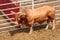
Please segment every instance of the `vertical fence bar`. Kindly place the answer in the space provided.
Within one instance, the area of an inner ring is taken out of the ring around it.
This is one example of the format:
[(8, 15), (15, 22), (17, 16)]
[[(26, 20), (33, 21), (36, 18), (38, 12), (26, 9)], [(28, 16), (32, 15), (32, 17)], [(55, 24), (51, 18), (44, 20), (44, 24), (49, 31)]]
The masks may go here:
[(34, 9), (34, 0), (32, 0), (32, 9)]

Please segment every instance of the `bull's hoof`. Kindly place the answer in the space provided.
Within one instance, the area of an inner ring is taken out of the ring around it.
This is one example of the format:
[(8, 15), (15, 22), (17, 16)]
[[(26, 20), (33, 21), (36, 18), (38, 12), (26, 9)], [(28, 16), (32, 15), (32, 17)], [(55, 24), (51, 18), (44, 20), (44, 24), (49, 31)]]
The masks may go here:
[(48, 28), (45, 28), (45, 30), (48, 30)]
[(29, 34), (32, 34), (32, 30), (30, 30)]
[(30, 36), (32, 33), (33, 32), (29, 32)]
[(52, 28), (53, 31), (55, 28)]

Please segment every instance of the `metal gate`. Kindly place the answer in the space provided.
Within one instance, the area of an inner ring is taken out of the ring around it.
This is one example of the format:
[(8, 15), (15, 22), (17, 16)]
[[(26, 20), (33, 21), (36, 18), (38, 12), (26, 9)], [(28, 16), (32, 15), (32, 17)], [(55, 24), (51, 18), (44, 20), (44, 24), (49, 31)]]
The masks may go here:
[[(12, 2), (0, 3), (0, 34), (2, 32), (6, 32), (16, 30), (21, 28), (16, 28), (17, 25), (15, 25), (14, 14), (10, 12), (12, 11), (17, 12), (19, 12), (20, 9), (18, 8), (27, 8), (25, 7), (31, 8), (35, 8), (45, 5), (51, 5), (55, 7), (56, 9), (56, 22), (60, 22), (60, 1), (49, 1), (51, 2), (47, 1), (49, 2), (45, 1), (37, 1), (31, 2), (33, 1), (28, 1), (22, 2), (24, 1), (20, 1), (16, 2)], [(20, 2), (21, 6), (20, 7), (13, 4), (19, 4)], [(33, 3), (34, 3), (34, 4), (33, 5)], [(32, 5), (31, 6), (31, 4), (32, 4)], [(3, 8), (3, 6), (4, 6), (4, 7)]]

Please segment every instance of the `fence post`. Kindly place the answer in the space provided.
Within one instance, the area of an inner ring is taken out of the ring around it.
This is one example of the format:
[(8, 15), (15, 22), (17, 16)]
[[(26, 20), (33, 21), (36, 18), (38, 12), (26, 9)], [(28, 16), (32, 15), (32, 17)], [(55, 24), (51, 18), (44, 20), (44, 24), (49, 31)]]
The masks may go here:
[(32, 0), (32, 9), (34, 9), (34, 0)]

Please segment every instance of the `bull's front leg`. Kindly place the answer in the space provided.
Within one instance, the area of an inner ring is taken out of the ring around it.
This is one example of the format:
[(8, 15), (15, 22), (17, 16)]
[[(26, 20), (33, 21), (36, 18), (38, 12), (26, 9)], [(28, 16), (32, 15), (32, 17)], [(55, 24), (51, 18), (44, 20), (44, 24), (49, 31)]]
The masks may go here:
[(30, 28), (29, 34), (32, 34), (33, 30), (32, 25)]
[(33, 27), (34, 21), (32, 21), (28, 24), (30, 24), (30, 29), (29, 34), (32, 34), (33, 30)]

